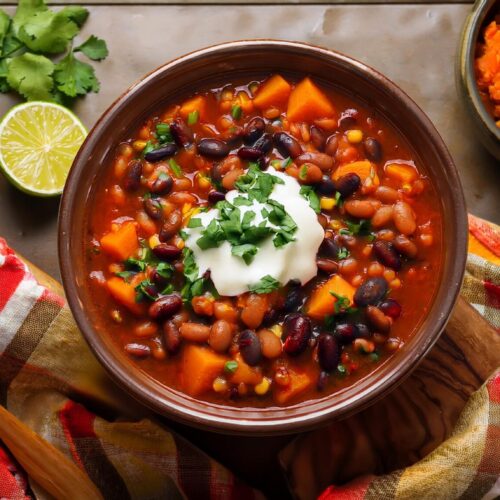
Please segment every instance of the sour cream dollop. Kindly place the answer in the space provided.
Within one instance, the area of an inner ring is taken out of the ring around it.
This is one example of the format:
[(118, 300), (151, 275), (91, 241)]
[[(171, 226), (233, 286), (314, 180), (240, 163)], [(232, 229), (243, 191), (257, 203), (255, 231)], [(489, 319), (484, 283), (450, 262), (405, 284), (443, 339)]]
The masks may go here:
[[(266, 172), (283, 180), (283, 184), (275, 184), (269, 198), (282, 204), (297, 226), (293, 241), (281, 247), (275, 248), (272, 237), (267, 238), (258, 245), (259, 249), (252, 262), (248, 266), (242, 258), (232, 255), (230, 242), (224, 241), (219, 247), (202, 250), (196, 242), (201, 236), (203, 229), (207, 227), (212, 220), (220, 217), (219, 209), (214, 208), (208, 211), (197, 214), (196, 218), (201, 220), (201, 227), (186, 228), (187, 236), (185, 242), (186, 246), (191, 249), (201, 277), (208, 269), (217, 292), (224, 296), (234, 296), (247, 292), (250, 286), (257, 284), (266, 276), (270, 276), (284, 285), (293, 279), (305, 284), (317, 274), (316, 255), (319, 247), (324, 238), (324, 231), (307, 199), (300, 194), (300, 184), (292, 177), (270, 167)], [(262, 221), (259, 217), (261, 204), (253, 200), (253, 206), (241, 207), (242, 215), (246, 209), (257, 213), (256, 224)], [(233, 189), (226, 194), (226, 200), (232, 203), (235, 198), (243, 194)]]

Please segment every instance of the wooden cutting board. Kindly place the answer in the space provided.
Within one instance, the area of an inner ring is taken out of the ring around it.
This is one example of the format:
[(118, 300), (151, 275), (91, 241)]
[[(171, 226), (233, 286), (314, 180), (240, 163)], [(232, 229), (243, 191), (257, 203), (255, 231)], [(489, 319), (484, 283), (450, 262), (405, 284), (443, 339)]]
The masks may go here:
[[(278, 464), (278, 457), (286, 471), (287, 481), (296, 496), (301, 499), (311, 499), (333, 482), (340, 484), (363, 474), (382, 474), (410, 465), (428, 454), (448, 437), (468, 399), (500, 365), (500, 336), (464, 299), (459, 298), (447, 327), (432, 350), (411, 376), (389, 395), (369, 408), (347, 419), (298, 437), (290, 436), (263, 438), (243, 438), (232, 436), (223, 436), (171, 423), (173, 427), (252, 485), (261, 489), (270, 497), (288, 498), (289, 494)], [(38, 281), (58, 294), (63, 294), (63, 286), (35, 266), (27, 262)], [(278, 456), (279, 449), (291, 442), (289, 446)]]

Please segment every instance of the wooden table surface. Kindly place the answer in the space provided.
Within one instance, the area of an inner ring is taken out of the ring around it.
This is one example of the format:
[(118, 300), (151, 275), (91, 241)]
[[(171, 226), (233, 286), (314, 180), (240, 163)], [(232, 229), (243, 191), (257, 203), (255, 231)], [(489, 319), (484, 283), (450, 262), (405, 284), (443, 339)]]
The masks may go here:
[[(87, 126), (91, 127), (98, 117), (117, 96), (144, 73), (177, 56), (198, 48), (223, 41), (247, 38), (272, 38), (304, 41), (344, 52), (376, 68), (400, 85), (424, 110), (434, 122), (453, 155), (461, 176), (469, 210), (477, 215), (500, 223), (500, 170), (496, 161), (482, 148), (458, 99), (454, 79), (454, 60), (461, 28), (471, 5), (458, 3), (371, 4), (354, 4), (320, 5), (286, 5), (287, 0), (280, 5), (224, 5), (228, 0), (222, 0), (215, 5), (153, 5), (157, 0), (141, 6), (125, 0), (128, 5), (93, 5), (89, 7), (91, 14), (81, 37), (85, 38), (91, 33), (107, 39), (111, 57), (98, 65), (97, 72), (102, 84), (101, 92), (87, 97), (77, 104), (76, 111)], [(7, 238), (9, 244), (50, 275), (59, 280), (56, 244), (58, 199), (45, 200), (29, 197), (12, 188), (0, 175), (0, 236)], [(284, 481), (277, 468), (276, 453), (291, 437), (249, 439), (215, 436), (185, 427), (175, 426), (189, 439), (226, 464), (236, 464), (236, 458), (245, 454), (260, 459), (247, 466), (237, 465), (236, 471), (275, 498), (286, 498)], [(0, 95), (0, 116), (17, 101), (12, 96)], [(14, 7), (5, 7), (11, 13)]]

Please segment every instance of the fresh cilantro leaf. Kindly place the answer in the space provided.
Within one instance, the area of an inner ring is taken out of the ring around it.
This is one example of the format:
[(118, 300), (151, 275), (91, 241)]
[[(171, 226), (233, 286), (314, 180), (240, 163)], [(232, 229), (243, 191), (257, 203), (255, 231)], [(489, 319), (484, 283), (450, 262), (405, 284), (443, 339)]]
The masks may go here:
[(93, 35), (91, 35), (85, 42), (74, 49), (74, 53), (80, 51), (92, 60), (99, 61), (104, 59), (108, 56), (109, 52), (105, 41)]
[(199, 111), (197, 110), (191, 111), (188, 115), (187, 121), (188, 125), (193, 125), (197, 123), (199, 119)]
[(180, 166), (175, 160), (176, 159), (171, 158), (169, 161), (169, 165), (175, 177), (180, 178), (182, 175), (182, 170)]
[(337, 299), (334, 304), (334, 314), (341, 314), (345, 313), (350, 314), (358, 311), (356, 307), (350, 307), (351, 302), (347, 297), (340, 295), (334, 292), (330, 291), (330, 294)]
[(345, 221), (349, 231), (353, 235), (358, 235), (365, 236), (370, 234), (371, 229), (370, 220), (366, 219), (360, 219), (358, 223), (347, 220)]
[(344, 364), (340, 363), (337, 367), (337, 371), (341, 377), (343, 377), (347, 375), (347, 370)]
[(281, 167), (284, 169), (289, 166), (292, 162), (292, 161), (291, 157), (288, 157), (281, 162)]
[(156, 271), (161, 277), (165, 279), (169, 279), (171, 278), (173, 273), (173, 266), (165, 262), (160, 262), (156, 267)]
[(250, 206), (253, 204), (252, 203), (249, 199), (242, 196), (238, 196), (234, 198), (233, 202), (234, 206), (238, 206), (236, 207), (243, 206)]
[(0, 55), (3, 55), (3, 44), (9, 30), (10, 24), (11, 24), (11, 20), (9, 16), (2, 10), (0, 8)]
[(154, 301), (156, 297), (151, 292), (152, 289), (154, 289), (154, 284), (147, 279), (142, 281), (135, 287), (136, 297), (136, 302), (141, 302), (146, 298)]
[(56, 12), (49, 10), (45, 10), (29, 16), (20, 28), (17, 35), (19, 39), (31, 50), (35, 52), (41, 52), (49, 54), (55, 54), (64, 52), (67, 48), (69, 43), (79, 31), (79, 27), (67, 14), (64, 10)]
[(14, 57), (7, 63), (7, 81), (10, 86), (22, 95), (28, 100), (41, 100), (50, 101), (53, 99), (51, 93), (53, 86), (53, 81), (52, 76), (54, 72), (54, 64), (46, 57), (29, 53)]
[(115, 275), (124, 279), (124, 281), (128, 283), (131, 279), (131, 278), (137, 274), (136, 272), (128, 270), (129, 271), (123, 271), (115, 273)]
[(232, 255), (237, 256), (242, 258), (248, 266), (253, 260), (258, 251), (258, 249), (255, 245), (251, 244), (243, 244), (241, 245), (237, 245), (232, 247), (231, 251)]
[(7, 81), (7, 73), (8, 71), (7, 62), (5, 59), (1, 59), (3, 60), (0, 60), (0, 92), (4, 93), (9, 91), (11, 88), (8, 82)]
[(188, 228), (195, 228), (202, 227), (202, 224), (201, 219), (192, 217), (189, 221), (187, 225)]
[(307, 199), (311, 208), (317, 213), (321, 212), (320, 200), (318, 196), (314, 190), (311, 186), (301, 186), (300, 193), (303, 197)]
[(239, 120), (241, 118), (242, 114), (242, 107), (239, 105), (233, 105), (231, 111), (231, 115), (235, 120)]
[(266, 294), (271, 292), (277, 289), (281, 286), (280, 282), (275, 279), (270, 275), (266, 275), (257, 283), (248, 287), (249, 291), (259, 294)]
[(302, 165), (299, 171), (299, 178), (302, 180), (306, 180), (307, 176), (307, 165), (305, 164), (303, 165)]
[(131, 269), (138, 268), (135, 270), (145, 271), (148, 263), (143, 260), (136, 259), (132, 258), (128, 258), (124, 263), (127, 269)]
[(13, 18), (14, 35), (18, 35), (20, 29), (27, 21), (31, 17), (37, 13), (43, 12), (48, 10), (44, 0), (19, 0), (17, 8)]
[(204, 278), (200, 278), (193, 283), (190, 288), (190, 293), (191, 297), (202, 295), (204, 292), (205, 279)]
[(225, 372), (233, 374), (237, 370), (238, 366), (238, 362), (234, 360), (230, 360), (232, 361), (227, 361), (224, 366), (224, 370)]
[(99, 92), (99, 83), (95, 75), (94, 69), (88, 64), (82, 62), (75, 58), (73, 52), (71, 51), (55, 66), (54, 79), (59, 90), (69, 97), (76, 97), (80, 95), (84, 95), (90, 91)]
[(348, 249), (344, 247), (343, 247), (339, 249), (337, 257), (341, 260), (345, 259), (349, 257), (350, 253)]
[(170, 125), (166, 123), (161, 122), (156, 125), (156, 139), (157, 137), (159, 143), (162, 144), (166, 143), (173, 142), (173, 138), (171, 134)]
[[(3, 42), (2, 51), (2, 57), (6, 58), (14, 55), (19, 52), (24, 48), (24, 44), (21, 42), (14, 36), (13, 32), (12, 23), (9, 30)], [(20, 55), (22, 54), (17, 54)]]
[(187, 247), (184, 247), (183, 252), (183, 264), (184, 268), (183, 272), (185, 277), (188, 281), (192, 282), (196, 281), (199, 277), (199, 272), (197, 264), (196, 264), (192, 250)]
[(340, 192), (336, 191), (334, 199), (335, 199), (335, 206), (338, 208), (342, 207), (343, 203), (343, 200)]
[(209, 223), (209, 224), (202, 233), (202, 235), (196, 242), (199, 247), (203, 250), (210, 248), (214, 248), (219, 246), (224, 239), (224, 232), (215, 219)]
[(141, 153), (142, 157), (148, 153), (155, 150), (156, 148), (156, 146), (152, 141), (148, 140), (145, 147), (144, 148)]
[(179, 232), (179, 236), (184, 240), (186, 240), (188, 237), (189, 236), (187, 232), (186, 231), (181, 229)]

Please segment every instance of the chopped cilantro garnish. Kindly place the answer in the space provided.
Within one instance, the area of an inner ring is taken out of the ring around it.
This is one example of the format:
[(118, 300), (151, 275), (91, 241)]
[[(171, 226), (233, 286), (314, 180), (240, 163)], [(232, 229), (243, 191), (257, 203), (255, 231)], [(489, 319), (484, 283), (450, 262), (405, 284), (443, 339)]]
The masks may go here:
[(248, 171), (244, 175), (240, 176), (238, 180), (235, 184), (235, 187), (241, 192), (247, 193), (250, 200), (254, 199), (263, 203), (267, 201), (274, 188), (274, 184), (284, 184), (283, 180), (273, 175), (262, 172), (256, 163), (250, 163)]
[(378, 362), (380, 358), (380, 354), (377, 352), (375, 351), (369, 354), (369, 358), (374, 362)]
[(233, 105), (231, 111), (231, 115), (235, 120), (239, 120), (241, 118), (242, 114), (242, 109), (240, 105)]
[(248, 287), (249, 291), (259, 294), (266, 294), (271, 292), (277, 289), (281, 286), (279, 281), (278, 281), (271, 276), (270, 275), (266, 275), (257, 283)]
[(253, 260), (258, 251), (258, 249), (255, 245), (251, 244), (243, 244), (241, 245), (237, 245), (232, 247), (231, 251), (232, 255), (234, 255), (242, 258), (248, 266)]
[(339, 375), (343, 377), (343, 376), (347, 375), (347, 370), (345, 366), (341, 362), (337, 367), (337, 371), (339, 374)]
[(227, 361), (224, 366), (224, 370), (225, 372), (233, 374), (237, 370), (238, 366), (238, 362), (234, 360), (230, 360), (232, 361)]
[(166, 143), (173, 142), (173, 138), (171, 134), (170, 127), (170, 125), (166, 123), (161, 122), (156, 124), (156, 137), (159, 143), (162, 144)]
[(287, 157), (287, 158), (283, 160), (281, 164), (282, 168), (285, 168), (289, 166), (292, 162), (292, 161), (291, 157)]
[(189, 221), (187, 225), (188, 228), (193, 228), (202, 227), (202, 223), (201, 219), (192, 217)]
[(305, 164), (303, 165), (302, 165), (299, 171), (299, 178), (302, 180), (306, 180), (307, 176), (307, 165)]
[(348, 226), (349, 232), (353, 235), (369, 235), (371, 230), (370, 220), (366, 219), (360, 219), (358, 223), (346, 220), (346, 225)]
[(335, 194), (335, 206), (339, 208), (342, 207), (343, 203), (343, 200), (340, 192), (337, 191)]
[(151, 141), (147, 141), (146, 145), (142, 151), (142, 156), (144, 156), (148, 153), (156, 149), (156, 148), (155, 144)]
[(180, 166), (175, 160), (176, 159), (171, 158), (169, 161), (169, 165), (175, 177), (180, 178), (182, 175), (182, 170)]
[(136, 302), (140, 302), (146, 298), (150, 299), (151, 300), (155, 300), (156, 297), (150, 293), (150, 287), (151, 287), (155, 286), (147, 279), (142, 281), (135, 287), (136, 297)]
[(193, 125), (197, 123), (199, 119), (199, 111), (197, 110), (191, 111), (188, 115), (187, 121), (188, 125)]
[(133, 276), (134, 276), (138, 273), (135, 271), (128, 270), (124, 271), (115, 273), (116, 276), (123, 278), (125, 282), (129, 282)]
[(160, 262), (156, 267), (156, 271), (161, 277), (165, 279), (169, 279), (172, 277), (173, 271), (173, 267), (169, 264), (165, 262)]
[(311, 186), (304, 186), (306, 185), (300, 187), (300, 193), (303, 197), (307, 199), (311, 208), (317, 213), (321, 212), (320, 200), (318, 196), (314, 190)]
[(350, 301), (347, 297), (343, 296), (331, 291), (330, 294), (337, 299), (334, 304), (334, 314), (338, 314), (345, 313), (350, 314), (358, 311), (356, 307), (350, 307)]
[(349, 257), (350, 253), (348, 249), (344, 247), (343, 247), (339, 249), (337, 257), (341, 260)]

